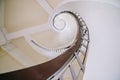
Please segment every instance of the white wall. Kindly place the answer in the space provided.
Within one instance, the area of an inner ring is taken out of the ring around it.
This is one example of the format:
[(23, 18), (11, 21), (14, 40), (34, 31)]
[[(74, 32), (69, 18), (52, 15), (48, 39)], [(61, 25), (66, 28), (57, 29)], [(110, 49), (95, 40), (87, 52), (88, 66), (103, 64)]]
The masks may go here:
[(113, 5), (108, 4), (104, 3), (95, 2), (89, 1), (80, 1), (78, 2), (72, 2), (68, 4), (62, 6), (62, 7), (58, 9), (60, 10), (56, 9), (57, 11), (64, 10), (72, 10), (78, 12), (83, 18), (88, 26), (90, 33), (90, 43), (88, 53), (85, 73), (84, 78), (83, 80), (120, 80), (120, 60), (119, 62), (120, 54), (120, 35), (119, 37), (120, 31), (120, 8), (116, 7)]
[(63, 0), (62, 4), (63, 3), (74, 1), (93, 1), (105, 3), (114, 5), (115, 6), (120, 7), (120, 0)]
[(86, 10), (88, 10), (89, 11), (85, 11), (86, 15), (86, 21), (88, 25), (90, 32), (90, 38), (91, 40), (89, 48), (87, 63), (86, 67), (86, 71), (84, 76), (84, 80), (120, 80), (120, 64), (119, 60), (120, 56), (120, 51), (119, 47), (120, 43), (120, 35), (119, 37), (120, 31), (120, 8), (117, 8), (111, 5), (103, 4), (94, 3), (90, 3), (86, 5)]

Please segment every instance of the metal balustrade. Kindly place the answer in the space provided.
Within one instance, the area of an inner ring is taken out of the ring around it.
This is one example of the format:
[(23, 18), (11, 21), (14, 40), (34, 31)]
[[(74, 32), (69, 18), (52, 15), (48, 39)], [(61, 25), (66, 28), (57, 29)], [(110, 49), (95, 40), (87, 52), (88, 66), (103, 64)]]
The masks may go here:
[[(70, 11), (63, 11), (59, 13), (55, 16), (55, 17), (59, 14), (59, 15), (63, 13), (67, 13), (72, 15), (74, 18), (75, 16), (75, 18), (78, 23), (78, 33), (74, 42), (74, 43), (64, 48), (60, 49), (54, 49), (46, 48), (37, 44), (33, 41), (32, 42), (36, 45), (45, 50), (56, 52), (65, 50), (62, 54), (55, 58), (49, 61), (42, 64), (41, 64), (31, 67), (20, 70), (7, 73), (1, 74), (0, 75), (0, 80), (64, 80), (64, 76), (67, 71), (68, 70), (69, 70), (72, 78), (72, 80), (78, 80), (79, 75), (82, 71), (83, 75), (85, 71), (85, 62), (88, 48), (89, 42), (90, 41), (89, 38), (89, 32), (87, 27), (84, 21), (80, 15), (78, 13)], [(79, 69), (78, 73), (76, 73), (74, 67), (73, 63), (76, 59)], [(82, 59), (79, 57), (80, 53), (83, 57), (83, 59)]]
[[(81, 46), (80, 46), (79, 47), (78, 51), (77, 51), (73, 53), (73, 57), (64, 65), (62, 66), (65, 66), (61, 68), (63, 69), (61, 69), (57, 72), (48, 78), (47, 80), (56, 80), (54, 79), (60, 80), (64, 80), (63, 77), (63, 76), (67, 69), (67, 68), (70, 69), (70, 70), (72, 77), (73, 80), (78, 80), (79, 73), (82, 72), (84, 73), (85, 69), (85, 63), (84, 65), (86, 57), (88, 48), (89, 40), (90, 42), (89, 37), (89, 31), (87, 27), (87, 26), (82, 18), (83, 17), (79, 17), (81, 16), (76, 12), (68, 11), (64, 11), (60, 13), (58, 14), (60, 14), (65, 12), (66, 14), (66, 12), (71, 14), (78, 20), (80, 32), (82, 35), (81, 37), (80, 35), (80, 39), (82, 39)], [(79, 64), (80, 69), (78, 74), (75, 74), (74, 67), (73, 69), (74, 64), (73, 66), (72, 63), (76, 58), (78, 64)], [(84, 56), (84, 57), (83, 62), (78, 55), (81, 54)], [(82, 47), (81, 49), (82, 45), (85, 49), (86, 50), (82, 50)], [(84, 43), (85, 41), (86, 43), (87, 44)], [(59, 75), (59, 78), (58, 76), (56, 75)], [(58, 77), (56, 78), (55, 79), (56, 76)], [(63, 73), (61, 73), (62, 71)]]

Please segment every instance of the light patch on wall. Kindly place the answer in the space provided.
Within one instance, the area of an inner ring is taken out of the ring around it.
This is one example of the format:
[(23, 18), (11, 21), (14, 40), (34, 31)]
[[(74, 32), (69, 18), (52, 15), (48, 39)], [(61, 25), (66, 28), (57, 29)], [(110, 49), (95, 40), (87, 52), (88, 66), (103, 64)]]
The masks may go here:
[(35, 65), (43, 63), (49, 60), (44, 56), (34, 50), (26, 41), (23, 37), (19, 38), (18, 38), (11, 41), (14, 46), (16, 46), (16, 48), (17, 48), (24, 53), (23, 54), (23, 55), (29, 57), (29, 59), (30, 59), (34, 62), (30, 65)]
[(44, 46), (48, 48), (56, 48), (58, 46), (59, 47), (60, 46), (59, 43), (60, 43), (58, 37), (58, 35), (52, 31), (50, 30), (45, 30), (47, 31), (43, 31), (32, 35), (33, 40), (34, 40), (39, 44)]
[(46, 11), (45, 13), (45, 10), (34, 0), (5, 0), (5, 26), (8, 32), (9, 33), (21, 30), (26, 28), (33, 27), (33, 26), (42, 24), (46, 23), (48, 19), (48, 15)]
[(15, 70), (17, 70), (25, 67), (13, 58), (5, 51), (1, 48), (0, 49), (0, 65), (1, 63), (0, 68), (0, 73), (3, 73)]
[(1, 63), (0, 68), (0, 73), (3, 73), (16, 70), (24, 68), (24, 66), (17, 61), (9, 55), (8, 54), (1, 57), (0, 58), (0, 65)]
[(51, 6), (52, 7), (54, 8), (64, 0), (47, 0), (47, 1)]
[(0, 57), (4, 56), (6, 53), (0, 46)]

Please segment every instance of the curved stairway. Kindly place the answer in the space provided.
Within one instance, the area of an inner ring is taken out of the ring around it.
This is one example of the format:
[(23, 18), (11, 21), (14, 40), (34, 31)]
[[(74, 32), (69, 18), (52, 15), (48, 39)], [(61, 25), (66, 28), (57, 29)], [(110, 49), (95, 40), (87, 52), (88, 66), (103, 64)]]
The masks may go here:
[[(78, 24), (78, 30), (77, 35), (75, 39), (74, 43), (72, 43), (72, 45), (67, 47), (68, 49), (60, 55), (57, 57), (49, 61), (32, 67), (20, 70), (15, 71), (2, 74), (0, 74), (0, 80), (47, 80), (45, 79), (52, 80), (50, 79), (57, 80), (62, 80), (64, 74), (67, 69), (70, 69), (71, 75), (73, 80), (77, 80), (78, 78), (79, 73), (82, 71), (84, 74), (85, 67), (84, 67), (86, 56), (89, 40), (89, 32), (87, 27), (85, 23), (81, 17), (77, 13), (69, 11), (63, 11), (57, 14), (59, 14), (60, 15), (64, 13), (67, 13), (73, 16), (76, 20)], [(75, 74), (72, 63), (74, 60), (78, 60), (77, 61), (79, 65), (80, 69), (78, 74)], [(83, 60), (80, 60), (79, 54), (82, 54), (84, 56)]]

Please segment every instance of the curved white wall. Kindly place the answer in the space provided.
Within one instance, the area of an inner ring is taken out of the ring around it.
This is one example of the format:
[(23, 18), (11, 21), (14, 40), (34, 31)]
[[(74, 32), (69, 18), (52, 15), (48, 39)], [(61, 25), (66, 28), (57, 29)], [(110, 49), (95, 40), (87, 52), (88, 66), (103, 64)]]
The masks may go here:
[(111, 4), (120, 8), (120, 0), (65, 0), (61, 3), (64, 3), (74, 1), (91, 1), (100, 2), (104, 3)]
[(85, 11), (86, 18), (85, 19), (88, 25), (90, 32), (90, 38), (91, 40), (89, 48), (88, 56), (85, 75), (84, 76), (84, 80), (120, 80), (120, 64), (119, 60), (120, 56), (120, 51), (119, 47), (120, 43), (120, 35), (119, 37), (120, 31), (120, 8), (115, 7), (112, 5), (103, 4), (97, 3), (91, 3), (93, 2), (86, 4), (86, 8), (85, 9), (89, 11)]
[(84, 78), (83, 80), (120, 80), (120, 64), (119, 60), (120, 56), (120, 47), (119, 49), (120, 43), (120, 35), (119, 37), (120, 31), (120, 8), (119, 8), (116, 6), (109, 4), (99, 2), (85, 1), (81, 1), (77, 2), (71, 2), (62, 6), (61, 8), (55, 10), (58, 10), (56, 11), (65, 10), (70, 10), (78, 12), (83, 18), (88, 26), (90, 34), (90, 42), (87, 59), (86, 68)]

